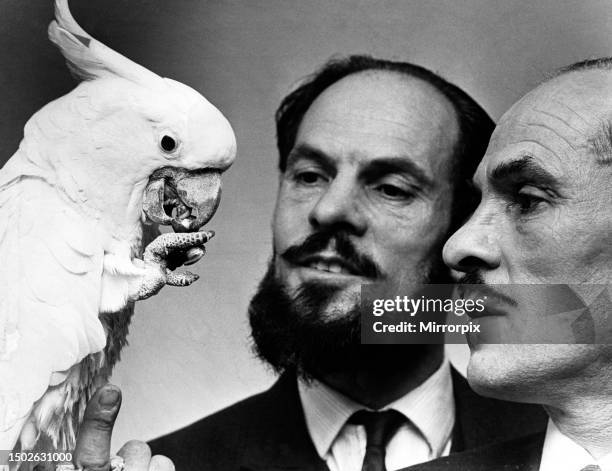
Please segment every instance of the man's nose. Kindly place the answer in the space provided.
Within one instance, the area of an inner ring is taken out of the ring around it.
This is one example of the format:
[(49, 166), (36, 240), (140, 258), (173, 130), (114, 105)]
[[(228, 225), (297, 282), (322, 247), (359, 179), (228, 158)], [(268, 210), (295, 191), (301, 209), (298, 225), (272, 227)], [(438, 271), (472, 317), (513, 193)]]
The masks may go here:
[(312, 226), (318, 229), (330, 229), (343, 230), (356, 235), (362, 235), (367, 230), (367, 222), (360, 207), (358, 189), (349, 182), (336, 180), (333, 180), (326, 188), (319, 198), (309, 214), (309, 220)]
[(501, 260), (501, 255), (497, 241), (497, 237), (490, 222), (485, 221), (483, 217), (478, 212), (448, 239), (443, 249), (443, 258), (445, 262), (451, 269), (465, 273), (492, 270), (500, 266)]

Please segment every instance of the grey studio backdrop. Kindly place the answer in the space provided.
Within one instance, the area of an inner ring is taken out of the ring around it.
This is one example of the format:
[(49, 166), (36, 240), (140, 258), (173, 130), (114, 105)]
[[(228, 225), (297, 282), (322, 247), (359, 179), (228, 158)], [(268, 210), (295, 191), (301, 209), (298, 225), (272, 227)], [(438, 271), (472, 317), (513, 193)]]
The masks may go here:
[[(129, 341), (112, 381), (123, 389), (124, 399), (113, 442), (115, 448), (130, 438), (149, 439), (177, 428), (267, 387), (274, 377), (251, 355), (246, 314), (247, 303), (262, 275), (270, 253), (270, 223), (277, 180), (273, 113), (282, 97), (326, 59), (336, 54), (365, 53), (425, 65), (465, 88), (498, 120), (505, 109), (555, 68), (587, 57), (612, 54), (612, 2), (608, 0), (419, 0), (376, 1), (372, 0), (244, 0), (240, 1), (152, 0), (71, 0), (72, 12), (84, 28), (98, 39), (159, 74), (179, 80), (199, 90), (223, 111), (235, 128), (240, 153), (234, 167), (225, 175), (222, 205), (210, 225), (218, 234), (208, 245), (209, 253), (194, 269), (202, 278), (190, 289), (166, 288), (156, 297), (138, 305)], [(17, 148), (26, 119), (47, 102), (75, 86), (58, 51), (46, 40), (46, 27), (52, 17), (52, 0), (2, 0), (0, 66), (1, 111), (0, 116), (0, 166)], [(465, 350), (450, 352), (460, 367), (465, 365)]]

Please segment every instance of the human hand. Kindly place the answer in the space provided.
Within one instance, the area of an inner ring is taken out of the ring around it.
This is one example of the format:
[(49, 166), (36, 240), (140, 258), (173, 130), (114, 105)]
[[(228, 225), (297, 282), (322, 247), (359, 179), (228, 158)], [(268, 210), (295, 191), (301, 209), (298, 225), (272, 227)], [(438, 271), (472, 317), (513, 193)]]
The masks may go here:
[(78, 435), (72, 463), (57, 468), (65, 470), (77, 468), (86, 471), (107, 471), (124, 469), (126, 471), (174, 471), (174, 466), (171, 460), (161, 455), (151, 456), (151, 450), (145, 442), (133, 440), (126, 443), (119, 451), (116, 457), (111, 457), (110, 450), (113, 427), (121, 405), (121, 392), (116, 386), (108, 384), (97, 390), (88, 403)]

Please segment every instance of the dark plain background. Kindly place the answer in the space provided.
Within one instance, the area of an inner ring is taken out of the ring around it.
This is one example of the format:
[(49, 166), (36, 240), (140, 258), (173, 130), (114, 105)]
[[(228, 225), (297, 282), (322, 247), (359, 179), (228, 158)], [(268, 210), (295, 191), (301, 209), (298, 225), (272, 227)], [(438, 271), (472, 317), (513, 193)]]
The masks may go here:
[[(241, 0), (213, 1), (179, 0), (72, 0), (71, 7), (76, 20), (94, 37), (156, 73), (179, 80), (195, 88), (223, 111), (235, 128), (240, 153), (234, 167), (225, 175), (222, 205), (209, 226), (217, 231), (208, 253), (195, 269), (202, 278), (190, 289), (167, 288), (156, 297), (138, 305), (129, 345), (113, 378), (125, 395), (114, 438), (114, 448), (131, 438), (148, 439), (188, 423), (267, 386), (273, 378), (250, 353), (245, 311), (248, 301), (265, 268), (270, 251), (270, 221), (277, 182), (273, 113), (283, 96), (331, 55), (366, 53), (393, 59), (412, 61), (431, 68), (470, 92), (496, 118), (523, 94), (559, 66), (590, 57), (612, 54), (612, 6), (608, 0), (389, 0)], [(0, 20), (0, 166), (12, 155), (18, 146), (26, 120), (45, 103), (69, 91), (75, 85), (55, 47), (48, 41), (45, 33), (53, 12), (52, 0), (2, 0)], [(464, 350), (449, 353), (460, 366), (465, 364)]]

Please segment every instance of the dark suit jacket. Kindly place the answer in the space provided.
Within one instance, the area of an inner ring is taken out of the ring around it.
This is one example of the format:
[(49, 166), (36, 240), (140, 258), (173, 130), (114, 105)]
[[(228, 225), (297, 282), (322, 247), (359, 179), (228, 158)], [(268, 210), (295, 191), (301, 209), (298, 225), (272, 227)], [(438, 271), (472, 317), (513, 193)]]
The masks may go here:
[[(309, 435), (299, 397), (295, 376), (291, 374), (284, 374), (269, 390), (251, 397), (175, 432), (150, 442), (153, 453), (166, 455), (174, 461), (177, 471), (271, 471), (280, 470), (327, 471), (327, 465), (318, 455)], [(478, 396), (470, 389), (465, 379), (453, 369), (453, 383), (456, 406), (456, 421), (452, 441), (452, 452), (461, 451), (492, 443), (503, 441), (545, 429), (546, 415), (540, 407), (499, 401)]]
[(539, 432), (528, 436), (501, 443), (486, 446), (455, 454), (432, 461), (407, 468), (401, 471), (538, 471), (542, 454), (545, 432)]

